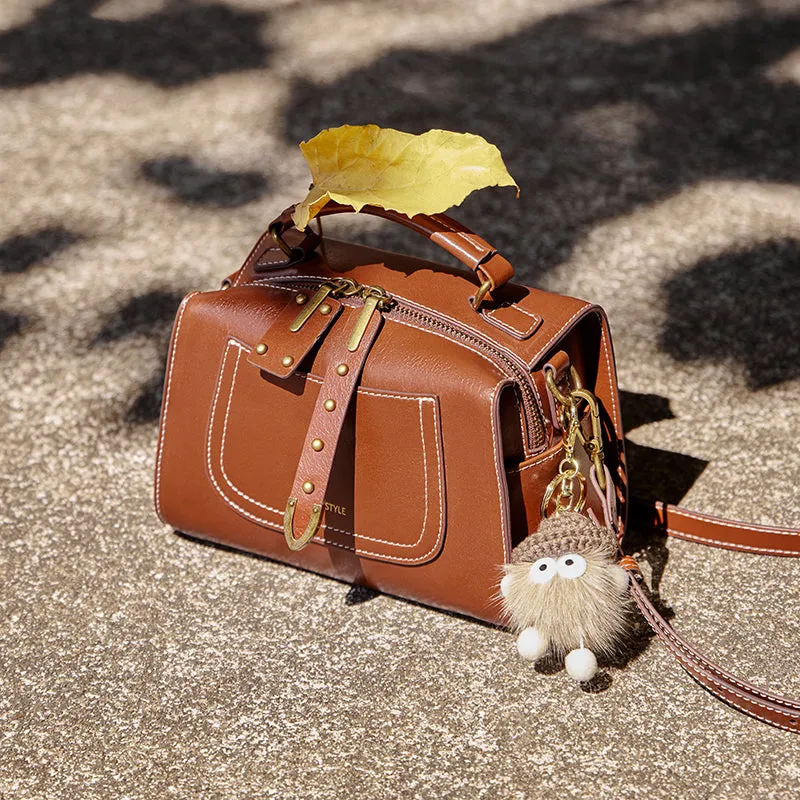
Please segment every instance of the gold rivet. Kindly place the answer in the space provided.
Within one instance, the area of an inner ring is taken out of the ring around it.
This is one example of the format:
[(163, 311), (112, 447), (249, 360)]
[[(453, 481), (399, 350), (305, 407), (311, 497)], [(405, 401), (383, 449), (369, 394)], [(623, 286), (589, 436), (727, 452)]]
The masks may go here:
[(336, 401), (332, 399), (329, 399), (324, 402), (324, 407), (326, 411), (332, 412), (336, 407)]
[(311, 446), (313, 450), (319, 452), (324, 448), (324, 443), (322, 439), (317, 438), (312, 441)]
[(262, 355), (266, 353), (267, 349), (268, 349), (266, 344), (262, 342), (257, 345), (255, 349), (257, 354)]
[(292, 497), (293, 498), (290, 498), (288, 503), (290, 507), (291, 506), (295, 506), (296, 504), (296, 499)]
[(349, 368), (347, 364), (342, 363), (338, 365), (336, 369), (337, 373), (341, 376), (345, 376), (349, 372)]
[(294, 360), (292, 356), (287, 355), (282, 358), (281, 362), (284, 367), (290, 367), (294, 362)]
[(331, 305), (327, 303), (323, 303), (319, 308), (319, 313), (323, 315), (327, 315), (331, 313), (332, 309)]
[(311, 494), (314, 490), (315, 486), (311, 481), (304, 482), (302, 487), (304, 492), (307, 494)]
[(303, 305), (307, 302), (308, 298), (307, 294), (302, 293), (298, 293), (295, 298), (295, 302), (299, 305)]

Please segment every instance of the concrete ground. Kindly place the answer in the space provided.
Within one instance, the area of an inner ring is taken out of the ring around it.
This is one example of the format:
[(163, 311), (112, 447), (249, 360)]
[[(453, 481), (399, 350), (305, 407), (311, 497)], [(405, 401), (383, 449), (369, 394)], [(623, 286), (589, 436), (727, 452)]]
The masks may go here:
[[(181, 537), (160, 524), (152, 511), (151, 486), (162, 368), (173, 312), (186, 290), (212, 287), (239, 263), (271, 217), (305, 192), (309, 176), (296, 144), (329, 124), (375, 122), (417, 132), (436, 126), (481, 133), (500, 147), (523, 195), (496, 189), (471, 198), (456, 215), (496, 243), (514, 262), (524, 281), (596, 300), (608, 309), (613, 325), (637, 491), (680, 498), (691, 508), (767, 523), (797, 524), (800, 517), (800, 5), (776, 0), (653, 0), (649, 2), (423, 0), (228, 0), (208, 4), (186, 0), (5, 0), (0, 7), (0, 525), (0, 798), (488, 798), (797, 798), (800, 778), (800, 739), (736, 713), (696, 686), (656, 641), (623, 666), (609, 666), (597, 692), (581, 692), (562, 672), (519, 662), (509, 633)], [(800, 696), (800, 562), (713, 550), (635, 532), (635, 542), (677, 629), (740, 676)], [(397, 248), (417, 248), (408, 237), (354, 220), (337, 225), (337, 233)]]

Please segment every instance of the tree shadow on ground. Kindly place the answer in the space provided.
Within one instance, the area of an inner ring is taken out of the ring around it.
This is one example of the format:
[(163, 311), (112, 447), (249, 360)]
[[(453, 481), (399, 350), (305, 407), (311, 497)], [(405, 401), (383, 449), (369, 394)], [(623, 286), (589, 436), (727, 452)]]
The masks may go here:
[(21, 273), (81, 240), (81, 235), (68, 230), (61, 226), (56, 226), (42, 229), (30, 234), (24, 234), (11, 237), (0, 243), (0, 273), (13, 274)]
[(131, 298), (122, 306), (109, 315), (101, 328), (90, 343), (91, 347), (107, 344), (135, 335), (145, 335), (151, 338), (163, 338), (169, 334), (174, 318), (184, 294), (180, 292), (165, 290), (153, 290)]
[(260, 32), (267, 13), (237, 10), (220, 3), (190, 5), (174, 1), (165, 10), (128, 21), (97, 18), (92, 14), (103, 5), (104, 0), (54, 0), (34, 13), (30, 22), (0, 34), (0, 87), (21, 87), (91, 73), (116, 72), (166, 88), (182, 86), (223, 73), (266, 67), (269, 54)]
[[(681, 32), (624, 36), (618, 31), (621, 12), (633, 20), (669, 3), (612, 3), (551, 17), (512, 35), (464, 49), (395, 51), (328, 84), (297, 80), (287, 104), (285, 136), (293, 144), (326, 127), (370, 122), (417, 133), (434, 127), (475, 132), (497, 144), (523, 192), (517, 204), (504, 192), (489, 192), (468, 200), (458, 217), (495, 241), (517, 266), (521, 280), (528, 283), (569, 256), (576, 242), (593, 226), (669, 196), (687, 185), (709, 178), (800, 181), (797, 132), (800, 128), (800, 92), (795, 84), (770, 80), (767, 69), (795, 49), (800, 38), (800, 15), (762, 10), (742, 2), (735, 18)], [(396, 247), (402, 234), (384, 230), (367, 234), (371, 245)]]
[(157, 352), (156, 362), (157, 366), (149, 378), (140, 385), (126, 405), (123, 417), (125, 422), (136, 425), (155, 422), (159, 417), (166, 370), (166, 361), (170, 334), (176, 314), (184, 293), (164, 290), (152, 290), (144, 294), (131, 298), (122, 306), (109, 315), (91, 342), (90, 347), (101, 347), (134, 336), (143, 336), (151, 341)]
[(800, 377), (800, 242), (793, 239), (783, 239), (701, 260), (694, 267), (675, 276), (666, 283), (667, 317), (660, 343), (663, 350), (678, 361), (687, 362), (702, 360), (737, 361), (744, 366), (752, 389), (758, 389)]
[(14, 314), (0, 309), (0, 351), (2, 351), (8, 339), (21, 333), (25, 326), (29, 323), (29, 319), (22, 315)]
[[(677, 505), (686, 495), (708, 465), (707, 461), (688, 455), (640, 445), (626, 438), (625, 446), (630, 495), (644, 512), (657, 500)], [(631, 516), (624, 542), (625, 552), (640, 554), (650, 565), (652, 599), (663, 615), (664, 610), (660, 604), (659, 588), (669, 555), (666, 545), (666, 534), (638, 518), (643, 514)], [(667, 398), (657, 395), (621, 391), (620, 396), (624, 430), (628, 433), (641, 426), (675, 418)]]
[(268, 190), (268, 182), (260, 172), (230, 172), (209, 168), (199, 164), (187, 156), (171, 156), (145, 162), (141, 168), (141, 175), (151, 183), (171, 190), (177, 199), (188, 204), (219, 208), (235, 208), (254, 201), (264, 196)]

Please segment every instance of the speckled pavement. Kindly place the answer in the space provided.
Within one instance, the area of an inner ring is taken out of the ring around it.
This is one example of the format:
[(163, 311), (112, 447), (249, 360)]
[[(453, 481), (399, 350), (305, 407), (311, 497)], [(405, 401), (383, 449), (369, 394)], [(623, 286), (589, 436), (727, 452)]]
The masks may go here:
[[(435, 126), (481, 133), (500, 147), (523, 195), (499, 189), (474, 196), (456, 213), (510, 256), (524, 281), (595, 300), (607, 307), (614, 329), (636, 491), (680, 499), (689, 507), (759, 522), (798, 525), (800, 514), (800, 5), (776, 0), (683, 0), (643, 2), (354, 0), (196, 3), (189, 0), (3, 0), (0, 20), (0, 798), (301, 798), (305, 800), (612, 798), (739, 800), (798, 797), (800, 739), (744, 717), (698, 688), (658, 642), (647, 642), (623, 665), (608, 665), (595, 692), (583, 692), (560, 671), (519, 662), (507, 632), (181, 537), (159, 523), (152, 510), (151, 485), (162, 369), (172, 316), (186, 290), (211, 287), (240, 263), (270, 217), (303, 194), (309, 178), (296, 143), (326, 125), (372, 122), (418, 132)], [(636, 546), (679, 632), (740, 676), (800, 697), (800, 562), (725, 552), (634, 532)], [(337, 223), (335, 233), (402, 250), (421, 246), (403, 233), (354, 219)]]

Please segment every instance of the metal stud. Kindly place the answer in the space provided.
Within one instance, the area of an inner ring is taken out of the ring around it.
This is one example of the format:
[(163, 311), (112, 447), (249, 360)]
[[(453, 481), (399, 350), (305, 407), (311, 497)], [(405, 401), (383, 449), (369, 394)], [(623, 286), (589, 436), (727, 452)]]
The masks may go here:
[(349, 368), (347, 364), (341, 363), (336, 368), (337, 374), (340, 376), (345, 376), (349, 372)]
[(324, 448), (324, 443), (322, 439), (317, 438), (312, 441), (311, 446), (314, 451), (319, 452)]
[(308, 296), (303, 293), (298, 293), (295, 298), (295, 302), (299, 305), (304, 305), (308, 300)]
[(284, 367), (289, 367), (294, 363), (294, 359), (291, 355), (287, 355), (282, 358), (281, 362)]
[(267, 346), (265, 343), (261, 342), (262, 343), (258, 343), (255, 349), (257, 354), (262, 355), (264, 355), (267, 351)]
[(323, 303), (319, 308), (319, 313), (323, 315), (329, 315), (332, 310), (332, 306), (328, 303)]
[(311, 494), (314, 490), (315, 487), (313, 482), (309, 481), (304, 482), (302, 487), (304, 492), (307, 494)]
[(324, 407), (326, 411), (331, 412), (335, 410), (336, 406), (336, 401), (333, 399), (327, 399), (324, 403)]

